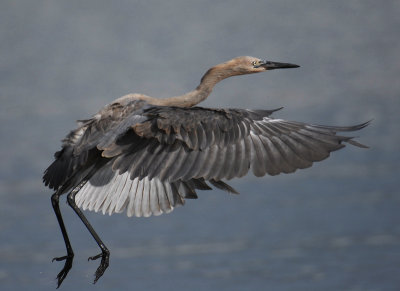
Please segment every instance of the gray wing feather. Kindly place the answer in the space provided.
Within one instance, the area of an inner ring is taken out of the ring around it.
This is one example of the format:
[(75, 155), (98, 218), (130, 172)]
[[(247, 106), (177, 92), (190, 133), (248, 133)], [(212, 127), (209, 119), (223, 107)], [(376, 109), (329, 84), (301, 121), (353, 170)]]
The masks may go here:
[(174, 164), (172, 164), (170, 168), (168, 170), (164, 170), (160, 176), (164, 180), (172, 181), (176, 181), (179, 174), (180, 169), (186, 164), (186, 160), (188, 159), (189, 155), (187, 149), (186, 151), (184, 147), (182, 147), (176, 160)]
[(231, 172), (227, 178), (228, 179), (235, 177), (235, 176), (240, 177), (244, 176), (246, 171), (245, 167), (246, 161), (246, 156), (244, 142), (243, 140), (240, 140), (236, 142), (235, 147), (236, 151), (234, 161)]
[[(173, 151), (170, 151), (171, 145), (164, 147), (161, 145), (159, 145), (159, 152), (157, 152), (157, 158), (153, 160), (146, 162), (149, 164), (148, 169), (148, 175), (149, 179), (151, 179), (156, 176), (158, 175), (159, 171), (163, 168), (167, 168), (168, 166), (169, 160), (176, 158), (176, 154), (174, 154), (178, 151), (171, 152)], [(156, 153), (152, 154), (156, 156)]]
[(271, 137), (267, 136), (260, 136), (260, 140), (262, 141), (268, 157), (265, 164), (266, 164), (266, 170), (268, 174), (273, 176), (278, 174), (282, 171), (280, 169), (282, 166), (283, 162), (281, 157), (273, 142), (272, 141)]
[[(192, 178), (193, 177), (186, 177), (191, 168), (195, 167), (195, 163), (199, 155), (201, 155), (201, 152), (197, 151), (193, 151), (187, 152), (186, 151), (181, 154), (186, 156), (186, 158), (176, 173), (172, 176), (170, 180), (174, 181), (179, 180), (188, 180)], [(172, 168), (176, 167), (172, 164)]]
[[(126, 211), (128, 216), (150, 216), (172, 211), (176, 206), (184, 204), (184, 198), (197, 198), (196, 189), (211, 189), (206, 182), (229, 192), (236, 191), (220, 180), (244, 176), (251, 169), (255, 176), (274, 175), (281, 173), (291, 173), (297, 169), (310, 167), (312, 163), (328, 157), (331, 152), (344, 147), (345, 143), (365, 147), (349, 137), (337, 135), (337, 132), (360, 130), (369, 123), (348, 127), (322, 126), (281, 120), (268, 117), (273, 111), (228, 109), (186, 108), (151, 106), (141, 103), (134, 103), (126, 108), (113, 104), (92, 119), (83, 122), (80, 128), (70, 134), (64, 142), (63, 150), (58, 154), (56, 162), (46, 171), (44, 180), (51, 187), (57, 188), (68, 180), (81, 178), (99, 163), (99, 170), (91, 176), (76, 196), (76, 202), (80, 208), (110, 213)], [(66, 174), (60, 174), (64, 168)]]
[(201, 175), (199, 176), (199, 173), (205, 163), (207, 163), (208, 153), (209, 148), (205, 148), (204, 150), (198, 152), (195, 159), (190, 167), (186, 172), (186, 173), (182, 178), (183, 180), (187, 180), (193, 178), (193, 177), (197, 178), (198, 177), (202, 177)]
[(207, 180), (208, 180), (208, 175), (213, 167), (216, 160), (218, 156), (218, 150), (219, 150), (218, 146), (214, 145), (212, 145), (204, 151), (203, 152), (203, 156), (205, 157), (206, 161), (201, 167), (198, 172), (196, 176), (198, 177), (202, 177)]
[(179, 147), (177, 150), (172, 152), (168, 155), (166, 160), (164, 166), (159, 166), (154, 173), (150, 173), (150, 175), (159, 177), (159, 179), (163, 181), (166, 180), (167, 175), (171, 174), (173, 170), (179, 168), (178, 164), (179, 165), (181, 165), (183, 161), (186, 157), (185, 153), (184, 155), (185, 150), (183, 147)]
[(143, 197), (144, 183), (144, 179), (138, 181), (138, 185), (135, 197), (135, 200), (133, 201), (134, 205), (134, 212), (137, 217), (141, 217), (142, 215), (142, 207)]
[(258, 135), (254, 134), (250, 134), (251, 141), (253, 145), (254, 155), (254, 157), (252, 161), (252, 170), (255, 176), (259, 177), (264, 176), (267, 171), (266, 168), (267, 160), (266, 162), (267, 156), (267, 154), (263, 144), (261, 140)]
[(119, 189), (120, 184), (123, 184), (125, 176), (117, 175), (115, 175), (114, 179), (109, 182), (110, 186), (108, 191), (107, 192), (116, 194), (115, 198), (110, 196), (111, 195), (106, 195), (109, 193), (105, 193), (103, 201), (101, 205), (100, 205), (98, 209), (102, 208), (101, 209), (103, 213), (104, 214), (108, 212), (111, 205), (113, 201), (117, 201), (120, 192), (117, 192), (118, 187)]
[(142, 205), (142, 215), (145, 217), (147, 217), (151, 215), (150, 208), (150, 192), (149, 194), (150, 189), (150, 185), (149, 181), (147, 177), (146, 177), (142, 179), (143, 183), (143, 189), (142, 200), (143, 198)]
[[(353, 127), (328, 127), (274, 119), (258, 115), (258, 111), (238, 110), (215, 110), (196, 108), (156, 108), (151, 114), (163, 116), (162, 122), (152, 122), (159, 127), (149, 126), (143, 135), (147, 138), (156, 137), (160, 141), (174, 142), (177, 147), (183, 149), (177, 156), (177, 152), (167, 153), (168, 157), (162, 156), (168, 161), (172, 160), (176, 162), (163, 164), (161, 160), (156, 164), (160, 167), (165, 166), (169, 171), (162, 171), (161, 178), (169, 181), (186, 180), (193, 178), (200, 178), (220, 180), (243, 176), (251, 169), (256, 176), (262, 176), (266, 174), (275, 175), (282, 173), (291, 173), (297, 169), (311, 166), (313, 162), (321, 160), (329, 156), (329, 153), (344, 147), (344, 142), (349, 142), (352, 138), (336, 135), (336, 131), (346, 131), (357, 130), (367, 125), (365, 124)], [(153, 178), (158, 175), (144, 165), (142, 174), (146, 175), (150, 172)], [(179, 132), (173, 128), (181, 128)], [(168, 134), (169, 138), (161, 137)], [(194, 111), (200, 115), (193, 115)], [(165, 147), (169, 146), (160, 142)]]
[(219, 181), (220, 180), (226, 178), (228, 178), (231, 171), (233, 162), (235, 158), (234, 154), (235, 148), (235, 144), (229, 144), (225, 147), (226, 149), (224, 158), (222, 161), (218, 174), (215, 175), (215, 180)]
[(149, 186), (149, 198), (150, 206), (149, 217), (152, 213), (153, 214), (157, 216), (163, 213), (161, 209), (160, 204), (157, 193), (157, 185), (156, 183), (152, 183), (150, 179)]
[(167, 213), (171, 212), (173, 209), (173, 207), (169, 202), (166, 195), (165, 196), (166, 191), (164, 185), (159, 179), (155, 179), (156, 191), (157, 189), (156, 194), (157, 194), (160, 208), (160, 211)]
[(206, 173), (204, 178), (208, 180), (213, 179), (220, 171), (222, 163), (223, 164), (225, 157), (227, 149), (224, 147), (221, 148), (221, 147), (216, 146), (216, 154), (212, 164), (209, 166), (211, 166), (208, 173)]
[(114, 197), (112, 199), (110, 194), (108, 198), (109, 204), (109, 205), (107, 209), (105, 209), (105, 213), (106, 212), (110, 215), (115, 212), (120, 214), (121, 210), (120, 208), (121, 208), (120, 204), (123, 204), (126, 199), (127, 199), (130, 188), (131, 182), (128, 175), (120, 175), (121, 177), (120, 183), (113, 193), (114, 193)]
[[(130, 217), (131, 217), (136, 214), (136, 216), (140, 216), (140, 215), (135, 213), (135, 208), (136, 195), (138, 195), (139, 183), (139, 179), (137, 178), (133, 179), (130, 179), (132, 184), (130, 188), (130, 191), (127, 200), (122, 204), (125, 205), (126, 205), (127, 216)], [(129, 175), (129, 173), (125, 173), (124, 175)], [(121, 209), (122, 209), (123, 212), (123, 206)]]

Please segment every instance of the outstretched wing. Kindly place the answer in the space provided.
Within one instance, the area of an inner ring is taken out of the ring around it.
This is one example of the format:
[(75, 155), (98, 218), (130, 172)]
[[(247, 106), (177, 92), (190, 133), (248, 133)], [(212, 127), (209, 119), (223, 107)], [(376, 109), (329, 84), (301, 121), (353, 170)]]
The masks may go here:
[(322, 126), (274, 119), (269, 117), (275, 110), (210, 109), (198, 107), (188, 108), (154, 106), (139, 104), (121, 114), (121, 108), (109, 109), (107, 114), (101, 114), (93, 119), (84, 122), (79, 132), (79, 138), (68, 138), (54, 165), (69, 150), (64, 162), (58, 164), (64, 166), (69, 163), (67, 174), (57, 173), (62, 167), (49, 167), (45, 174), (45, 181), (56, 189), (62, 186), (66, 189), (75, 186), (88, 174), (96, 170), (76, 196), (77, 205), (85, 209), (111, 213), (127, 211), (127, 215), (146, 216), (172, 211), (173, 207), (184, 203), (184, 198), (196, 198), (196, 189), (211, 189), (207, 183), (230, 192), (237, 192), (221, 180), (245, 176), (251, 168), (255, 176), (274, 175), (293, 172), (297, 169), (310, 167), (315, 162), (327, 158), (331, 152), (340, 149), (347, 143), (362, 147), (366, 147), (348, 137), (336, 134), (340, 132), (358, 130), (365, 127), (368, 123), (347, 127)]
[[(273, 111), (266, 111), (231, 109), (221, 110), (201, 108), (151, 107), (143, 113), (149, 120), (132, 126), (126, 134), (108, 146), (101, 148), (104, 157), (113, 158), (113, 170), (119, 170), (120, 175), (128, 171), (132, 178), (157, 177), (164, 181), (188, 180), (194, 178), (199, 178), (219, 180), (244, 176), (251, 169), (256, 176), (262, 176), (266, 174), (275, 175), (282, 173), (291, 173), (297, 169), (310, 167), (313, 162), (322, 160), (328, 157), (329, 153), (344, 147), (346, 142), (363, 147), (349, 137), (337, 135), (337, 132), (360, 130), (369, 123), (348, 127), (338, 127), (315, 125), (281, 120), (268, 117)], [(138, 140), (144, 144), (138, 147)]]

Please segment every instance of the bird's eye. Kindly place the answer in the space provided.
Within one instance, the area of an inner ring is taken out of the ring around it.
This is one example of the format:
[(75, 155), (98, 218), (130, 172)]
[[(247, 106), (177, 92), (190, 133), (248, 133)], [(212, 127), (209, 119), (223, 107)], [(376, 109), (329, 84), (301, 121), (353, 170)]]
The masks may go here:
[(258, 60), (254, 61), (252, 61), (252, 64), (254, 68), (259, 68), (262, 63), (262, 61)]

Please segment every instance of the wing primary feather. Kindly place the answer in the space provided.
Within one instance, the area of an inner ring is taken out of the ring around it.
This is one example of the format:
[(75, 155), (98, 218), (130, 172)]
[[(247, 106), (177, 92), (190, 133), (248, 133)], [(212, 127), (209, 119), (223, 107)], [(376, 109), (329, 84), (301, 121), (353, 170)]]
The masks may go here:
[(232, 170), (232, 165), (235, 158), (234, 153), (235, 148), (233, 147), (236, 145), (232, 144), (228, 144), (225, 148), (225, 156), (222, 162), (221, 166), (219, 170), (215, 175), (216, 180), (221, 180), (222, 178), (226, 178), (231, 170)]
[(282, 135), (280, 138), (276, 137), (272, 138), (274, 143), (276, 147), (280, 152), (282, 157), (286, 162), (288, 164), (288, 168), (286, 169), (285, 173), (289, 173), (293, 172), (297, 169), (300, 168), (304, 168), (304, 160), (297, 155), (287, 144), (282, 141)]
[(214, 164), (217, 158), (219, 146), (213, 145), (212, 146), (208, 148), (206, 153), (207, 155), (206, 161), (203, 164), (201, 168), (196, 175), (198, 177), (202, 177), (206, 179), (210, 176), (210, 172), (211, 172), (214, 166)]
[(271, 141), (274, 145), (277, 152), (277, 154), (279, 157), (279, 165), (282, 172), (286, 173), (290, 173), (294, 172), (296, 168), (294, 167), (288, 158), (286, 154), (287, 154), (281, 146), (280, 139), (276, 136), (272, 136), (270, 139)]
[(174, 173), (173, 180), (175, 180), (182, 179), (193, 165), (199, 153), (198, 151), (190, 151), (186, 153), (189, 156), (185, 159), (185, 163), (181, 165), (177, 172)]
[(225, 177), (228, 181), (229, 180), (237, 176), (238, 176), (239, 171), (238, 167), (241, 166), (237, 164), (237, 160), (238, 160), (242, 159), (241, 152), (241, 148), (239, 148), (239, 144), (237, 141), (229, 146), (232, 148), (231, 157), (229, 163), (229, 165), (227, 165), (228, 168), (226, 172)]
[(149, 179), (151, 179), (155, 176), (156, 172), (160, 171), (162, 169), (161, 168), (165, 167), (165, 162), (163, 162), (171, 156), (169, 149), (173, 146), (171, 145), (167, 145), (166, 147), (161, 145), (159, 145), (160, 150), (158, 153), (157, 157), (152, 158), (151, 162), (150, 162), (146, 168), (145, 174), (147, 175)]
[(121, 188), (117, 190), (120, 191), (120, 195), (119, 195), (118, 199), (115, 200), (113, 210), (114, 212), (118, 213), (122, 212), (125, 207), (126, 207), (126, 203), (128, 202), (129, 193), (133, 183), (135, 182), (129, 178), (129, 174), (125, 173), (125, 182)]
[(292, 132), (289, 136), (295, 140), (297, 142), (304, 145), (306, 147), (311, 149), (310, 154), (311, 152), (311, 160), (314, 161), (320, 161), (328, 157), (329, 156), (329, 152), (325, 147), (321, 146), (321, 143), (311, 138), (307, 138), (307, 137), (296, 132)]
[(184, 180), (188, 180), (194, 177), (197, 177), (199, 172), (202, 168), (204, 164), (208, 162), (207, 155), (208, 157), (209, 148), (207, 148), (203, 150), (198, 152), (197, 153), (196, 159), (193, 161), (192, 166), (188, 169), (186, 173), (182, 178)]
[(252, 148), (251, 139), (248, 135), (243, 141), (244, 147), (244, 151), (243, 168), (243, 173), (247, 174), (250, 168), (251, 164), (252, 157), (254, 154), (254, 152)]
[(185, 201), (183, 196), (179, 193), (178, 189), (175, 184), (171, 184), (172, 193), (174, 198), (174, 205), (178, 206), (179, 205), (184, 205)]
[(324, 129), (333, 131), (337, 132), (338, 131), (344, 132), (342, 131), (356, 131), (361, 129), (369, 125), (372, 121), (373, 120), (369, 120), (369, 121), (359, 124), (352, 126), (332, 126), (320, 125), (310, 124), (309, 126), (316, 128)]
[(177, 177), (181, 167), (185, 165), (187, 160), (188, 160), (190, 151), (186, 148), (182, 147), (179, 153), (175, 162), (168, 171), (164, 170), (160, 175), (160, 179), (163, 181), (168, 178), (168, 181), (174, 181), (179, 180), (175, 177)]
[(142, 215), (142, 209), (143, 193), (144, 183), (143, 179), (139, 179), (138, 184), (138, 185), (135, 197), (134, 206), (134, 213), (136, 217), (141, 217)]
[(241, 172), (241, 163), (244, 157), (243, 156), (242, 137), (243, 139), (242, 130), (242, 129), (238, 124), (242, 124), (241, 123), (239, 119), (237, 122), (237, 134), (236, 133), (237, 138), (233, 146), (234, 147), (233, 154), (231, 169), (230, 170), (228, 174), (227, 172), (226, 179), (230, 180), (235, 177), (239, 177)]
[(218, 181), (213, 179), (210, 179), (209, 182), (217, 188), (228, 192), (234, 194), (239, 194), (239, 192), (234, 189), (234, 188), (227, 184), (222, 181)]
[(193, 199), (197, 199), (198, 197), (195, 192), (194, 189), (192, 189), (187, 181), (182, 181), (179, 186), (178, 190), (179, 194), (180, 192), (184, 198)]
[(261, 137), (260, 135), (260, 139), (263, 144), (268, 157), (267, 161), (270, 162), (265, 164), (266, 166), (266, 170), (268, 174), (273, 176), (279, 174), (281, 171), (281, 159), (279, 151), (276, 148), (274, 144), (268, 136), (266, 136), (262, 135)]
[(311, 166), (313, 161), (312, 156), (311, 152), (310, 154), (310, 149), (306, 147), (302, 144), (295, 141), (289, 136), (288, 135), (284, 135), (280, 137), (282, 138), (281, 139), (290, 150), (300, 159), (303, 166), (300, 168), (306, 168)]
[(158, 200), (160, 205), (160, 209), (165, 213), (168, 213), (172, 211), (173, 210), (173, 206), (170, 203), (168, 199), (166, 190), (163, 183), (158, 179), (154, 179), (156, 180), (157, 190)]
[[(127, 213), (128, 217), (133, 217), (131, 216), (135, 215), (136, 196), (138, 193), (138, 189), (141, 183), (140, 182), (138, 178), (134, 178), (136, 179), (133, 179), (133, 183), (131, 188), (129, 192), (129, 200), (127, 204)], [(123, 207), (122, 205), (121, 208)]]
[[(140, 168), (143, 169), (137, 173), (140, 173), (139, 178), (144, 178), (145, 176), (149, 176), (149, 172), (153, 169), (155, 165), (157, 165), (162, 161), (165, 156), (165, 146), (164, 146), (160, 144), (156, 144), (155, 148), (153, 145), (153, 150), (147, 149), (145, 158), (141, 160), (141, 163)], [(151, 179), (151, 177), (148, 178)]]
[(124, 195), (124, 191), (123, 190), (128, 182), (127, 180), (128, 178), (129, 180), (128, 175), (120, 175), (120, 182), (115, 190), (114, 194), (108, 193), (112, 195), (112, 198), (108, 204), (106, 211), (110, 215), (117, 211), (115, 211), (115, 208), (117, 203), (121, 198), (122, 195)]
[(104, 175), (103, 175), (101, 180), (94, 180), (90, 179), (89, 181), (94, 181), (96, 182), (92, 184), (96, 184), (99, 185), (95, 200), (94, 199), (93, 207), (92, 209), (96, 212), (97, 212), (101, 209), (104, 202), (107, 197), (107, 192), (114, 183), (117, 178), (117, 177), (110, 167), (105, 166), (103, 171)]
[(143, 180), (143, 186), (142, 205), (142, 216), (147, 217), (148, 217), (151, 215), (150, 204), (150, 192), (149, 194), (150, 188), (150, 183), (148, 177), (144, 177)]
[(221, 170), (225, 161), (226, 154), (227, 150), (226, 147), (220, 148), (222, 147), (217, 147), (218, 149), (218, 153), (217, 151), (216, 157), (213, 164), (211, 165), (209, 173), (204, 177), (207, 179), (211, 179), (216, 177)]
[(120, 193), (116, 191), (119, 187), (123, 181), (122, 177), (124, 176), (118, 175), (116, 174), (113, 182), (110, 182), (109, 187), (107, 184), (108, 188), (103, 190), (106, 191), (105, 196), (106, 196), (103, 203), (102, 208), (103, 215), (107, 213), (109, 210), (109, 208), (113, 200), (116, 199), (119, 194)]
[(236, 144), (236, 154), (235, 161), (232, 174), (234, 174), (234, 177), (240, 177), (244, 176), (247, 172), (246, 165), (246, 159), (245, 146), (245, 142), (242, 138), (242, 140), (238, 140)]
[[(130, 164), (128, 170), (129, 170), (131, 179), (135, 179), (133, 178), (138, 177), (141, 179), (146, 176), (147, 172), (146, 163), (147, 160), (152, 160), (154, 156), (151, 152), (146, 151), (146, 149), (141, 150), (143, 151), (133, 153), (132, 155), (132, 159), (130, 160)], [(156, 144), (158, 143), (155, 139), (154, 141), (153, 139), (152, 144)]]
[(160, 205), (157, 193), (157, 184), (156, 179), (153, 179), (148, 182), (150, 182), (149, 184), (150, 208), (151, 214), (157, 216), (161, 214), (162, 214), (162, 212), (160, 208)]
[(369, 146), (363, 144), (356, 141), (352, 139), (350, 139), (346, 141), (348, 143), (354, 146), (356, 146), (362, 148), (369, 148)]
[(262, 142), (258, 136), (252, 133), (250, 135), (255, 153), (254, 157), (252, 160), (252, 169), (255, 176), (259, 177), (264, 176), (267, 171), (265, 165), (265, 161), (267, 157), (267, 154)]
[(207, 184), (203, 178), (198, 178), (200, 179), (192, 179), (191, 181), (193, 184), (195, 189), (204, 190), (211, 190), (213, 189), (209, 186)]
[(173, 175), (178, 170), (180, 166), (186, 158), (185, 149), (181, 146), (173, 153), (175, 154), (170, 154), (163, 167), (159, 167), (153, 174), (153, 177), (158, 177), (159, 179), (163, 181), (168, 177)]
[(174, 196), (172, 186), (173, 184), (168, 183), (164, 183), (164, 185), (166, 192), (166, 196), (168, 200), (170, 205), (171, 205), (171, 211), (174, 208), (175, 204)]

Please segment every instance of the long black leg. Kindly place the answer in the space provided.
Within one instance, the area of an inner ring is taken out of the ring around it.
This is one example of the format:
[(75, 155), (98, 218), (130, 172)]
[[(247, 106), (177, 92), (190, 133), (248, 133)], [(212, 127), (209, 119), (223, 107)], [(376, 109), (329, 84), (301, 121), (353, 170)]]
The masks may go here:
[(78, 207), (75, 202), (75, 196), (78, 191), (74, 191), (77, 189), (75, 189), (68, 194), (67, 199), (69, 204), (85, 225), (88, 230), (97, 243), (101, 250), (101, 254), (94, 256), (88, 258), (88, 260), (95, 260), (101, 257), (101, 262), (95, 273), (95, 278), (93, 283), (96, 283), (99, 278), (103, 275), (109, 264), (109, 259), (110, 253), (109, 251), (100, 238), (88, 221), (82, 212)]
[(57, 288), (58, 288), (66, 277), (72, 266), (74, 255), (73, 251), (63, 220), (59, 206), (59, 200), (60, 194), (56, 191), (51, 197), (52, 206), (56, 215), (63, 237), (65, 244), (67, 252), (67, 256), (57, 257), (53, 258), (53, 260), (60, 261), (65, 260), (65, 263), (63, 268), (59, 273), (57, 276)]

